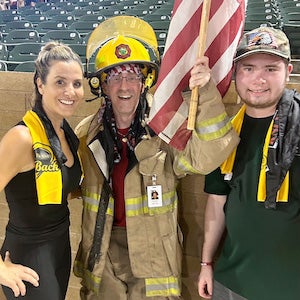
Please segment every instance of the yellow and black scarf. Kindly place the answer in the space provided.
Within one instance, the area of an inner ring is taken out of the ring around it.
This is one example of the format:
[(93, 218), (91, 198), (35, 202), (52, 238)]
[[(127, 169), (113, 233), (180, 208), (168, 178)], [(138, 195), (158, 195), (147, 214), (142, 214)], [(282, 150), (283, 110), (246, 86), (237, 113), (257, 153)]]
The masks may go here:
[(35, 173), (38, 201), (39, 205), (52, 204), (61, 204), (62, 200), (62, 177), (61, 170), (55, 157), (49, 141), (44, 127), (40, 119), (36, 113), (32, 110), (27, 112), (23, 118), (24, 122), (29, 129), (32, 137), (33, 143), (33, 147), (35, 158)]
[[(30, 131), (33, 142), (33, 149), (35, 157), (35, 175), (38, 201), (39, 205), (52, 204), (62, 204), (62, 188), (63, 188), (61, 167), (66, 160), (66, 158), (61, 149), (61, 146), (58, 138), (50, 121), (47, 117), (42, 108), (36, 105), (34, 109), (27, 112), (23, 118), (23, 121)], [(70, 135), (76, 149), (78, 148), (78, 140), (67, 122), (64, 120), (63, 125), (65, 132)]]
[[(264, 202), (267, 208), (276, 208), (276, 202), (287, 202), (289, 193), (289, 169), (293, 159), (298, 149), (298, 145), (300, 138), (300, 120), (299, 95), (296, 91), (285, 90), (284, 94), (277, 107), (277, 110), (267, 132), (263, 149), (263, 157), (261, 165), (257, 195), (257, 201)], [(232, 174), (237, 149), (236, 148), (221, 166), (221, 173), (230, 178)], [(240, 134), (245, 114), (246, 107), (244, 104), (232, 120), (232, 124), (238, 134)], [(273, 146), (269, 147), (272, 142)], [(274, 147), (275, 143), (278, 147)]]

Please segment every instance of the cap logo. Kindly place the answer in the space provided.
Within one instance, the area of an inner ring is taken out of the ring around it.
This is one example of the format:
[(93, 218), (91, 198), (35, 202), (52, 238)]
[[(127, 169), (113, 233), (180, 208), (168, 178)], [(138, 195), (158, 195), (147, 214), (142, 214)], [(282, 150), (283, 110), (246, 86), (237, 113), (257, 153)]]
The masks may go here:
[(121, 44), (117, 46), (115, 52), (116, 57), (120, 59), (125, 59), (129, 57), (130, 57), (131, 53), (131, 50), (129, 46), (124, 44)]
[(260, 33), (255, 32), (248, 35), (248, 47), (259, 46), (264, 46), (271, 47), (275, 49), (278, 49), (278, 44), (274, 41), (276, 40), (270, 33), (266, 32), (258, 32)]

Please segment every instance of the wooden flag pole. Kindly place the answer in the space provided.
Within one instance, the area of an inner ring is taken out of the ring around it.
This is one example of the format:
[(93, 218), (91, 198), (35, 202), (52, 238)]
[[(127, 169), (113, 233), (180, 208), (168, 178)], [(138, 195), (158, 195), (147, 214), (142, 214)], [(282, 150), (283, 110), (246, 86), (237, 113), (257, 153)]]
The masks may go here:
[[(200, 26), (198, 45), (198, 57), (202, 57), (203, 56), (205, 52), (207, 33), (208, 24), (209, 20), (210, 8), (211, 4), (211, 0), (203, 0), (203, 4), (202, 11)], [(194, 87), (191, 94), (191, 98), (190, 102), (188, 119), (187, 128), (189, 130), (194, 130), (195, 126), (195, 122), (198, 104), (198, 87)]]

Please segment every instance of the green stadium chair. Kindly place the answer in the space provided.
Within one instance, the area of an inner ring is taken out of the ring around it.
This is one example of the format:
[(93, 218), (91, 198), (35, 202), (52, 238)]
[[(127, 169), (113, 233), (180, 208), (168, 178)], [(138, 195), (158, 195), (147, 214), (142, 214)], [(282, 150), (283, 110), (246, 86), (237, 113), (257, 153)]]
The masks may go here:
[(64, 30), (54, 30), (48, 31), (45, 35), (41, 36), (41, 42), (44, 43), (45, 43), (52, 40), (59, 41), (60, 41), (66, 44), (78, 44), (82, 43), (82, 38), (79, 33), (78, 31), (66, 29)]
[(173, 3), (172, 5), (168, 5), (164, 4), (164, 5), (152, 12), (152, 14), (165, 15), (167, 15), (171, 17), (173, 9)]
[(92, 31), (97, 27), (99, 23), (98, 22), (88, 21), (79, 21), (79, 20), (74, 22), (70, 25), (69, 29), (78, 31), (83, 38), (86, 34), (87, 34)]
[(10, 15), (0, 15), (0, 23), (5, 23), (3, 24), (14, 21), (21, 20), (21, 16), (20, 15), (12, 14)]
[(8, 46), (4, 44), (0, 44), (0, 60), (5, 61), (8, 59), (9, 52), (7, 47)]
[(60, 14), (68, 14), (68, 12), (62, 9), (56, 8), (54, 9), (50, 9), (44, 12), (43, 15), (45, 15), (48, 19), (52, 19), (52, 17), (53, 17)]
[(296, 58), (299, 59), (300, 57), (300, 24), (284, 24), (283, 26), (283, 30), (289, 39), (290, 43), (292, 58)]
[(84, 15), (79, 18), (78, 21), (87, 21), (98, 22), (98, 24), (106, 20), (106, 17), (100, 14), (95, 14), (91, 15)]
[(272, 27), (277, 28), (281, 28), (282, 24), (281, 20), (279, 15), (274, 14), (270, 14), (263, 12), (262, 13), (258, 13), (248, 14), (246, 16), (245, 22), (250, 21), (256, 21), (261, 22), (261, 24), (267, 23), (272, 25)]
[(91, 32), (89, 33), (85, 36), (82, 38), (82, 42), (85, 46), (88, 42), (88, 40), (90, 36)]
[(94, 13), (94, 11), (88, 8), (89, 9), (78, 9), (73, 11), (72, 14), (73, 15), (75, 20), (79, 20), (79, 18), (85, 15), (93, 15)]
[(17, 62), (34, 61), (37, 57), (39, 53), (44, 45), (40, 43), (23, 43), (21, 44), (15, 45), (12, 50), (9, 51), (8, 57), (8, 61), (13, 62)]
[(297, 7), (297, 3), (299, 3), (299, 1), (294, 1), (292, 0), (288, 1), (284, 1), (280, 0), (282, 1), (277, 1), (277, 4), (280, 9), (282, 9), (290, 7)]
[(76, 53), (80, 56), (82, 63), (85, 63), (86, 57), (86, 45), (84, 44), (69, 44), (69, 47)]
[(36, 29), (40, 36), (41, 36), (48, 32), (48, 31), (55, 30), (63, 30), (67, 29), (67, 25), (65, 23), (53, 21), (54, 20), (50, 20), (48, 21), (42, 22), (37, 25), (35, 29)]
[(112, 17), (118, 15), (122, 13), (120, 10), (105, 9), (101, 9), (100, 11), (99, 9), (99, 14), (105, 17), (106, 18)]
[(36, 27), (40, 22), (44, 22), (48, 20), (48, 18), (46, 16), (42, 15), (28, 15), (23, 19), (25, 20), (32, 23), (33, 27)]
[(74, 16), (71, 14), (58, 14), (60, 15), (53, 16), (51, 19), (51, 21), (53, 21), (66, 24), (69, 28), (69, 25), (73, 23), (75, 20)]
[(24, 18), (29, 15), (41, 15), (42, 13), (41, 11), (37, 9), (29, 8), (25, 6), (25, 7), (21, 8), (23, 9), (18, 9), (18, 15), (22, 16), (20, 17), (23, 18)]
[(254, 29), (262, 26), (273, 27), (272, 24), (269, 23), (265, 21), (259, 21), (255, 20), (253, 21), (247, 20), (245, 21), (244, 30), (245, 32), (250, 31)]
[(15, 21), (7, 22), (5, 27), (3, 29), (2, 27), (2, 32), (4, 35), (9, 33), (11, 30), (20, 29), (31, 29), (33, 28), (33, 24), (30, 22), (26, 20), (19, 20)]
[(69, 13), (72, 13), (75, 9), (75, 5), (73, 3), (69, 2), (59, 2), (55, 4), (55, 7), (63, 10)]
[(82, 8), (84, 8), (90, 6), (94, 4), (94, 2), (90, 0), (86, 1), (78, 1), (72, 5)]
[(55, 8), (55, 6), (53, 2), (38, 2), (35, 4), (35, 8), (40, 11), (43, 12), (53, 9), (54, 6)]
[(4, 61), (0, 61), (0, 71), (7, 71), (8, 69), (7, 63)]
[(134, 16), (142, 18), (147, 15), (151, 14), (151, 11), (148, 9), (142, 9), (136, 8), (128, 11), (126, 11), (126, 15)]
[[(100, 5), (105, 5), (107, 6), (114, 5), (119, 1), (113, 0), (99, 0), (98, 3), (99, 1)], [(137, 1), (139, 0), (135, 0), (133, 1)]]
[(35, 62), (33, 61), (25, 61), (27, 62), (22, 62), (16, 65), (14, 69), (14, 71), (19, 72), (34, 72), (35, 70)]
[(33, 43), (41, 41), (39, 35), (37, 31), (33, 29), (14, 29), (16, 30), (11, 30), (7, 35), (3, 37), (3, 43), (7, 44), (8, 45), (13, 45), (23, 43)]
[(150, 23), (156, 21), (166, 21), (170, 22), (170, 18), (171, 19), (169, 15), (149, 14), (144, 16), (143, 15), (143, 19), (147, 22)]

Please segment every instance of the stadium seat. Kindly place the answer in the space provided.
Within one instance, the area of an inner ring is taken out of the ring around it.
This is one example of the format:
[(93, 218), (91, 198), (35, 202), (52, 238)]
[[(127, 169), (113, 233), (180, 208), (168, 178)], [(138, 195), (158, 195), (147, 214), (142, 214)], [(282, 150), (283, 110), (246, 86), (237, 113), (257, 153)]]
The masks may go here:
[(68, 27), (67, 26), (65, 23), (53, 21), (54, 20), (52, 20), (48, 21), (42, 22), (37, 25), (35, 29), (37, 30), (40, 36), (44, 35), (46, 33), (51, 30), (64, 30)]
[(36, 30), (30, 29), (14, 29), (16, 30), (11, 30), (7, 35), (3, 37), (3, 42), (8, 45), (13, 45), (22, 43), (39, 42), (40, 38), (38, 33)]
[(258, 20), (260, 21), (255, 20), (253, 21), (247, 20), (245, 21), (244, 30), (245, 32), (250, 31), (254, 29), (262, 26), (273, 27), (271, 23), (264, 21), (262, 21)]
[(145, 21), (149, 23), (149, 22), (158, 21), (166, 21), (170, 22), (170, 18), (171, 19), (169, 15), (149, 14), (148, 15), (144, 15), (143, 18)]
[(167, 15), (171, 17), (173, 9), (173, 4), (171, 5), (164, 5), (161, 7), (152, 12), (152, 14), (165, 15)]
[(128, 11), (126, 11), (126, 15), (134, 16), (142, 18), (143, 16), (148, 15), (152, 12), (148, 9), (142, 9), (136, 8)]
[(280, 9), (288, 8), (289, 7), (294, 7), (298, 5), (296, 4), (300, 2), (299, 1), (295, 1), (292, 0), (288, 1), (277, 1), (277, 4)]
[(89, 6), (94, 5), (94, 2), (90, 0), (86, 1), (78, 1), (73, 3), (74, 6), (80, 8), (85, 8)]
[(75, 9), (75, 5), (73, 3), (69, 2), (59, 2), (55, 4), (55, 7), (63, 10), (69, 13), (72, 13)]
[(164, 48), (168, 32), (168, 29), (170, 24), (170, 20), (166, 19), (167, 20), (154, 21), (150, 21), (149, 23), (153, 28), (156, 34), (157, 42), (158, 42), (159, 50), (160, 54), (162, 55)]
[(278, 15), (279, 13), (279, 12), (278, 8), (261, 6), (251, 7), (247, 6), (246, 13), (246, 15), (261, 14), (273, 14)]
[(9, 54), (7, 46), (4, 44), (0, 44), (0, 60), (2, 60), (6, 61), (8, 58), (8, 54)]
[(283, 30), (286, 34), (289, 39), (290, 43), (292, 57), (299, 58), (300, 58), (300, 24), (284, 24), (283, 26)]
[(70, 24), (74, 22), (75, 19), (73, 15), (71, 14), (58, 14), (60, 15), (52, 16), (51, 21), (53, 21), (66, 24), (69, 27)]
[(88, 8), (86, 9), (78, 9), (73, 11), (72, 14), (73, 15), (75, 20), (79, 20), (80, 17), (86, 15), (93, 15), (94, 13), (94, 11)]
[(99, 10), (99, 14), (103, 15), (106, 18), (112, 17), (117, 15), (121, 14), (121, 11), (119, 10), (104, 9), (100, 9), (102, 10)]
[(279, 28), (281, 28), (282, 24), (280, 16), (272, 13), (271, 14), (263, 12), (259, 13), (247, 14), (246, 17), (245, 22), (252, 21), (261, 22), (262, 24), (267, 23), (272, 25), (272, 27)]
[(69, 47), (76, 53), (80, 56), (82, 62), (84, 63), (86, 58), (86, 45), (84, 44), (69, 44)]
[(31, 29), (33, 28), (33, 24), (30, 22), (26, 20), (19, 20), (15, 21), (7, 22), (5, 27), (3, 29), (2, 27), (2, 32), (4, 35), (9, 33), (11, 30), (20, 29)]
[(68, 12), (62, 9), (57, 8), (55, 9), (50, 9), (44, 12), (43, 15), (45, 15), (48, 19), (52, 19), (52, 17), (60, 14), (68, 14)]
[(84, 37), (82, 39), (83, 44), (86, 45), (88, 42), (88, 40), (90, 36), (91, 32), (89, 33)]
[(106, 20), (106, 17), (100, 14), (95, 14), (91, 15), (84, 15), (79, 18), (78, 21), (89, 21), (96, 22), (100, 23)]
[(7, 71), (8, 70), (7, 63), (4, 61), (0, 61), (0, 71)]
[(37, 14), (40, 15), (43, 13), (40, 10), (31, 8), (25, 6), (25, 7), (21, 8), (23, 9), (18, 9), (18, 15), (19, 15), (22, 17), (20, 18), (24, 18), (29, 15), (33, 15)]
[(42, 15), (28, 15), (23, 19), (25, 20), (32, 23), (33, 27), (35, 27), (41, 22), (47, 21), (49, 19), (46, 16)]
[(14, 71), (19, 72), (34, 72), (35, 70), (35, 62), (33, 61), (27, 61), (25, 62), (21, 62), (15, 66)]
[(138, 4), (134, 7), (134, 9), (138, 9), (143, 10), (141, 9), (147, 10), (151, 13), (153, 13), (153, 12), (161, 7), (161, 5), (157, 5), (151, 2), (152, 1), (147, 2), (149, 1)]
[(15, 45), (11, 51), (9, 51), (8, 57), (8, 61), (18, 62), (33, 61), (36, 59), (40, 51), (44, 45), (40, 43), (23, 43), (21, 44)]
[(170, 19), (164, 19), (166, 20), (150, 21), (149, 22), (149, 23), (153, 28), (156, 32), (161, 31), (165, 32), (169, 30), (168, 29), (170, 24)]
[(10, 15), (0, 15), (0, 23), (6, 24), (7, 23), (13, 21), (21, 20), (21, 16), (20, 15), (12, 14)]
[(82, 39), (78, 31), (66, 29), (62, 30), (54, 30), (48, 31), (45, 35), (41, 36), (41, 42), (44, 43), (49, 41), (52, 40), (60, 41), (66, 44), (78, 44), (82, 43)]
[[(105, 5), (110, 6), (110, 5), (114, 5), (118, 2), (115, 0), (99, 0), (99, 2), (101, 5)], [(133, 0), (136, 1), (140, 1), (138, 0)]]
[(7, 16), (13, 16), (18, 15), (18, 14), (17, 10), (4, 10), (0, 11), (0, 18)]
[(74, 22), (70, 25), (69, 29), (75, 30), (79, 32), (82, 37), (83, 37), (97, 27), (99, 23), (98, 22), (88, 21), (79, 21), (79, 20)]
[(54, 6), (55, 8), (55, 4), (52, 2), (38, 2), (35, 4), (35, 8), (42, 12), (43, 12), (53, 9)]

